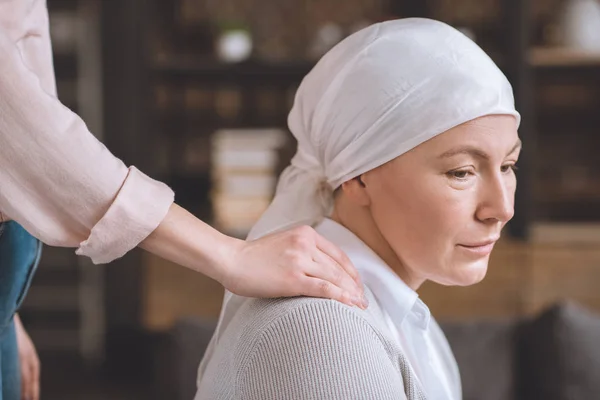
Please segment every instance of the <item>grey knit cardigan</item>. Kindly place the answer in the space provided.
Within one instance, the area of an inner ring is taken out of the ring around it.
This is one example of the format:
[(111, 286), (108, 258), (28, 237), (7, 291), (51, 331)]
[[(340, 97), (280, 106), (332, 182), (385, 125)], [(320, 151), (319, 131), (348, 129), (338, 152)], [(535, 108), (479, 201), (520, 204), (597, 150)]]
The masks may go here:
[(372, 294), (367, 290), (370, 306), (366, 311), (346, 306), (336, 301), (301, 297), (297, 298), (268, 300), (248, 299), (244, 301), (224, 330), (215, 334), (199, 370), (198, 389), (195, 400), (273, 400), (277, 399), (308, 400), (336, 399), (421, 400), (425, 397), (406, 358), (387, 327), (382, 312)]

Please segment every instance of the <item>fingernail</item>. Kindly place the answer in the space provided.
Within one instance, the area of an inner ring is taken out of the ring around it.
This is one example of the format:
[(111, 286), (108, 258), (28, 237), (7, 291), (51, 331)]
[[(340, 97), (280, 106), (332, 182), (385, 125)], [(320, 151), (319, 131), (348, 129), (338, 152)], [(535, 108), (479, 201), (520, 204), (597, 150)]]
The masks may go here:
[(362, 303), (364, 307), (364, 309), (367, 309), (369, 306), (369, 302), (366, 296), (363, 296), (362, 299)]
[(363, 304), (363, 301), (361, 297), (355, 296), (351, 298), (352, 303), (356, 306), (360, 308), (362, 308)]

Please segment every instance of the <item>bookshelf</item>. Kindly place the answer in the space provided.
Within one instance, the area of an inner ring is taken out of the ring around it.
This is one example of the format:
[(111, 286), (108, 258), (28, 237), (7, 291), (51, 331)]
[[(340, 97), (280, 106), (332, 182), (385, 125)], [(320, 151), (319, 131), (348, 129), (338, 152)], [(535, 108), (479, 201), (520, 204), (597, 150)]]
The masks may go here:
[[(312, 67), (313, 63), (306, 61), (280, 62), (276, 63), (254, 60), (233, 64), (223, 63), (211, 58), (187, 57), (173, 57), (153, 62), (151, 67), (153, 83), (155, 90), (155, 106), (157, 126), (160, 131), (156, 133), (158, 141), (162, 141), (161, 174), (180, 196), (179, 200), (183, 205), (205, 221), (212, 221), (212, 206), (209, 200), (211, 188), (210, 172), (211, 154), (209, 150), (212, 135), (219, 129), (276, 128), (285, 129), (287, 116), (296, 87)], [(293, 149), (291, 146), (282, 150), (288, 160)]]

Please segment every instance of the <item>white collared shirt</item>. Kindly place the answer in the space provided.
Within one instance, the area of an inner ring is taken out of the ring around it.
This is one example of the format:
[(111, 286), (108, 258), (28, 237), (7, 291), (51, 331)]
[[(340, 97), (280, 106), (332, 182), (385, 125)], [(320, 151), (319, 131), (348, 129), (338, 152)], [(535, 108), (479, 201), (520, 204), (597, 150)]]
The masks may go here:
[(332, 220), (327, 218), (315, 228), (317, 232), (342, 249), (348, 256), (358, 270), (364, 283), (373, 292), (383, 312), (389, 329), (408, 359), (416, 376), (429, 399), (443, 399), (458, 400), (462, 398), (461, 382), (457, 364), (446, 338), (425, 304), (418, 298), (418, 294), (404, 283), (383, 260), (379, 257), (363, 242), (349, 230)]

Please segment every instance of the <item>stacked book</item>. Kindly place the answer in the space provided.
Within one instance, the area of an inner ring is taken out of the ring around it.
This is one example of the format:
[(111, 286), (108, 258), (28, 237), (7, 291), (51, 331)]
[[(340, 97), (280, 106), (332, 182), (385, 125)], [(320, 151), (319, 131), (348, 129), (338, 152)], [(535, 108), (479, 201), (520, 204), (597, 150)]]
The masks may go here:
[(211, 198), (213, 206), (214, 225), (219, 230), (230, 235), (244, 238), (252, 227), (269, 205), (274, 193), (277, 177), (277, 167), (279, 159), (279, 151), (285, 143), (287, 136), (285, 131), (278, 129), (228, 129), (216, 131), (212, 139), (212, 185)]

